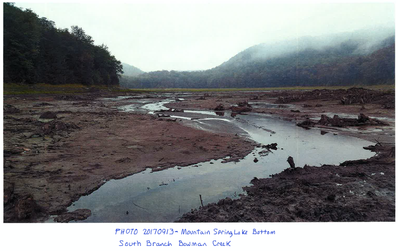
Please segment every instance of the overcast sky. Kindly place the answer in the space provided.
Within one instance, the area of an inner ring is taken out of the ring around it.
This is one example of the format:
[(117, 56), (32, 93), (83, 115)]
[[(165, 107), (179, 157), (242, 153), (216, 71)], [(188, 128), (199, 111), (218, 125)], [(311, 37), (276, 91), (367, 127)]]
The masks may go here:
[(373, 26), (394, 26), (394, 4), (372, 3), (341, 4), (337, 3), (293, 4), (273, 4), (269, 3), (237, 4), (129, 4), (125, 3), (89, 2), (85, 1), (81, 3), (15, 3), (17, 7), (32, 9), (40, 17), (44, 17), (55, 22), (57, 28), (70, 28), (73, 24), (82, 27), (94, 40), (96, 45), (106, 44), (110, 51), (118, 60), (135, 66), (145, 71), (166, 70), (203, 70), (215, 67), (226, 61), (241, 51), (256, 44), (274, 42), (306, 35), (316, 36), (333, 33), (351, 31)]

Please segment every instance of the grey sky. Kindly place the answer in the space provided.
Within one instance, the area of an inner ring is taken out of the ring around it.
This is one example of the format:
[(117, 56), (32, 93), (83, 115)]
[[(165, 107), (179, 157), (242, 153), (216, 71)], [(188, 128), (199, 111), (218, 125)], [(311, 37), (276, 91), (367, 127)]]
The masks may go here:
[(104, 44), (108, 46), (111, 52), (118, 60), (135, 66), (145, 71), (164, 70), (203, 70), (215, 67), (226, 61), (239, 52), (256, 44), (273, 42), (305, 35), (315, 36), (333, 33), (351, 31), (373, 26), (394, 26), (394, 4), (372, 3), (340, 4), (331, 3), (301, 4), (188, 4), (137, 4), (97, 2), (85, 2), (81, 3), (16, 3), (16, 7), (29, 8), (41, 17), (45, 17), (55, 22), (58, 28), (70, 28), (73, 24), (83, 28), (87, 34), (91, 35), (97, 45)]

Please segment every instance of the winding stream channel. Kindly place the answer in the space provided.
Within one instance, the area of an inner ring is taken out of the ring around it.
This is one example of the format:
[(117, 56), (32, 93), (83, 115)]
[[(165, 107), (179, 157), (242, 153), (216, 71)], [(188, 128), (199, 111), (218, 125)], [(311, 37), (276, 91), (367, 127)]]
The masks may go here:
[[(362, 148), (373, 143), (362, 139), (327, 133), (321, 133), (319, 129), (306, 130), (296, 126), (294, 122), (290, 122), (267, 115), (250, 113), (243, 115), (239, 114), (234, 117), (230, 112), (218, 113), (207, 111), (186, 110), (182, 112), (169, 113), (171, 117), (180, 120), (185, 124), (199, 129), (220, 133), (228, 131), (237, 133), (263, 145), (277, 143), (277, 150), (262, 153), (263, 148), (257, 147), (248, 155), (238, 162), (232, 162), (224, 163), (227, 158), (214, 160), (183, 167), (178, 166), (161, 171), (153, 172), (149, 169), (122, 179), (109, 181), (90, 195), (82, 197), (67, 209), (71, 211), (82, 208), (86, 208), (92, 210), (92, 215), (82, 222), (172, 222), (177, 219), (183, 214), (201, 206), (199, 195), (201, 195), (204, 204), (215, 202), (225, 197), (238, 198), (243, 192), (242, 187), (250, 185), (250, 181), (255, 177), (264, 178), (280, 172), (289, 167), (287, 160), (288, 156), (292, 156), (297, 166), (331, 164), (338, 164), (346, 160), (362, 159), (371, 157), (375, 154)], [(126, 112), (141, 112), (154, 113), (159, 110), (167, 109), (164, 105), (173, 100), (169, 99), (153, 103), (141, 101), (118, 108)]]

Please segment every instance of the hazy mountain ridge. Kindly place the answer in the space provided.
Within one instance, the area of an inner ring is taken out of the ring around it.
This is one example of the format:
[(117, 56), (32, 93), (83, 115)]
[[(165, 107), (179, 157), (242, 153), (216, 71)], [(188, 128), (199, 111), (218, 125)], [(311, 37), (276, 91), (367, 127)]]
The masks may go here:
[(351, 51), (346, 51), (346, 53), (354, 55), (367, 55), (381, 48), (389, 46), (392, 43), (394, 43), (394, 28), (381, 27), (380, 29), (364, 30), (353, 32), (349, 32), (317, 37), (307, 36), (295, 39), (272, 43), (264, 43), (257, 45), (255, 45), (237, 54), (226, 62), (220, 65), (221, 66), (235, 64), (239, 61), (246, 62), (256, 60), (262, 60), (290, 55), (293, 53), (300, 53), (306, 51), (329, 51), (341, 53), (343, 52), (341, 47), (350, 47)]
[(145, 73), (145, 72), (138, 68), (134, 66), (130, 65), (126, 63), (122, 63), (123, 69), (123, 75), (126, 76), (135, 76), (139, 75), (143, 73)]
[(239, 88), (258, 87), (302, 86), (353, 85), (394, 84), (394, 62), (395, 52), (394, 47), (395, 41), (393, 28), (369, 31), (361, 31), (321, 37), (304, 37), (294, 40), (284, 41), (280, 43), (255, 45), (239, 53), (226, 62), (210, 70), (194, 72), (162, 71), (145, 73), (124, 83), (125, 87), (148, 88)]

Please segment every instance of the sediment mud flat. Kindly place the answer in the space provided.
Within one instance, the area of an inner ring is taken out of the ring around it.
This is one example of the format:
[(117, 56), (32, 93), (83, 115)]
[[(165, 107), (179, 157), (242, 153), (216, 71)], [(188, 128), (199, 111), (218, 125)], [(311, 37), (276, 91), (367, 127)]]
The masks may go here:
[[(239, 122), (247, 116), (260, 115), (298, 125), (298, 130), (318, 131), (322, 134), (350, 136), (370, 142), (363, 151), (375, 151), (375, 157), (332, 165), (299, 166), (299, 157), (293, 156), (295, 166), (291, 168), (285, 157), (281, 164), (287, 166), (286, 170), (263, 177), (253, 177), (244, 189), (244, 194), (234, 198), (221, 198), (187, 212), (180, 211), (179, 221), (395, 221), (394, 92), (355, 88), (346, 90), (224, 92), (111, 94), (106, 92), (71, 95), (18, 95), (4, 96), (4, 222), (68, 222), (89, 219), (93, 213), (89, 208), (80, 208), (73, 211), (66, 210), (83, 196), (92, 194), (109, 181), (122, 179), (145, 171), (158, 172), (178, 166), (183, 169), (188, 166), (195, 172), (196, 164), (215, 161), (239, 163), (256, 149), (258, 153), (264, 151), (263, 157), (268, 163), (268, 154), (273, 154), (272, 142), (267, 141), (264, 145), (251, 139), (246, 131), (240, 130), (230, 123), (234, 117)], [(272, 135), (274, 131), (266, 125), (251, 125)], [(258, 163), (259, 155), (252, 157), (251, 162)], [(278, 145), (278, 149), (283, 155), (286, 150)], [(266, 169), (273, 168), (262, 162)], [(159, 189), (168, 184), (159, 184)]]

